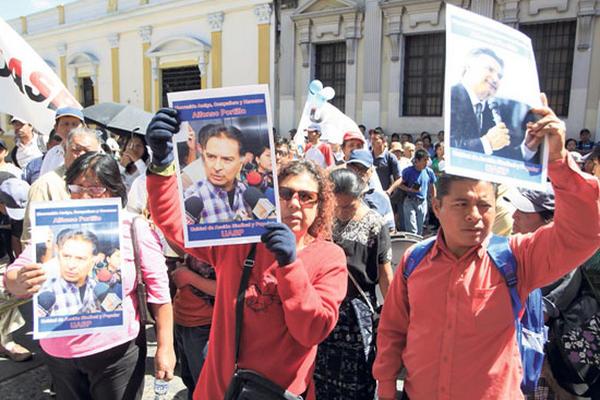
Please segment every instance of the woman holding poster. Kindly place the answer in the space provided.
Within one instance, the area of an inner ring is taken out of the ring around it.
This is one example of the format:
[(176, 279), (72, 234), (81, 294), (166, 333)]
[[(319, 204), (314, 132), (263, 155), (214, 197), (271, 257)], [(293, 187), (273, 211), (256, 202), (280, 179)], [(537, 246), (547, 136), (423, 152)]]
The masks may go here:
[[(238, 362), (236, 363), (235, 312), (234, 307), (244, 264), (253, 244), (242, 244), (185, 249), (190, 254), (214, 266), (217, 276), (217, 289), (207, 357), (194, 392), (194, 399), (223, 399), (236, 367), (254, 370), (289, 392), (310, 399), (315, 399), (312, 372), (318, 344), (327, 337), (337, 322), (339, 307), (346, 293), (347, 275), (345, 256), (342, 249), (325, 239), (329, 237), (333, 207), (333, 195), (330, 185), (320, 169), (309, 161), (291, 161), (282, 167), (278, 174), (282, 223), (267, 223), (260, 243), (256, 246), (255, 261), (246, 290)], [(175, 109), (161, 109), (148, 127), (147, 140), (152, 150), (153, 158), (147, 181), (151, 214), (162, 231), (183, 248), (183, 232), (180, 203), (177, 198), (177, 181), (173, 173), (171, 135), (179, 130), (179, 120)]]
[[(82, 334), (73, 333), (69, 336), (48, 338), (40, 340), (53, 381), (57, 397), (63, 399), (141, 399), (143, 390), (146, 350), (145, 330), (140, 325), (135, 296), (136, 270), (133, 260), (133, 245), (138, 245), (141, 257), (143, 275), (148, 291), (148, 301), (156, 320), (158, 346), (155, 361), (155, 376), (167, 380), (172, 379), (175, 362), (172, 331), (172, 312), (169, 292), (167, 270), (159, 240), (147, 224), (136, 224), (139, 244), (132, 244), (130, 233), (131, 217), (126, 216), (120, 225), (121, 235), (121, 248), (110, 255), (110, 262), (121, 267), (123, 318), (125, 322), (125, 328), (98, 333)], [(127, 196), (117, 163), (108, 155), (97, 153), (87, 153), (74, 161), (66, 172), (66, 183), (72, 199), (98, 199), (116, 197), (125, 205)], [(35, 250), (29, 246), (8, 269), (6, 277), (8, 291), (18, 296), (28, 296), (38, 292), (49, 277), (43, 268), (32, 259)], [(70, 246), (75, 250), (82, 251), (89, 247), (91, 253), (97, 238), (92, 232), (70, 229), (60, 241), (62, 247)], [(55, 304), (65, 303), (69, 293), (54, 293), (53, 304), (44, 305), (48, 310)], [(90, 280), (90, 273), (74, 278), (75, 271), (66, 272), (65, 279), (71, 281)], [(100, 280), (93, 290), (93, 295), (99, 297), (101, 284)], [(105, 303), (95, 304), (104, 308)]]

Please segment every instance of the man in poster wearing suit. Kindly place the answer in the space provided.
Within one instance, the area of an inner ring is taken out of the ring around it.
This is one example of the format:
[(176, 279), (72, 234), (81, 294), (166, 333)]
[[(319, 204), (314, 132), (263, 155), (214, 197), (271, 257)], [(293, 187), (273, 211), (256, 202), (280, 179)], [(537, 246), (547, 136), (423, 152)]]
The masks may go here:
[(493, 50), (486, 48), (475, 48), (467, 56), (460, 83), (453, 86), (451, 90), (450, 146), (476, 152), (518, 160), (529, 161), (539, 163), (537, 155), (538, 141), (526, 141), (526, 123), (533, 120), (533, 116), (529, 111), (530, 107), (523, 103), (513, 100), (495, 97), (503, 76), (504, 62)]

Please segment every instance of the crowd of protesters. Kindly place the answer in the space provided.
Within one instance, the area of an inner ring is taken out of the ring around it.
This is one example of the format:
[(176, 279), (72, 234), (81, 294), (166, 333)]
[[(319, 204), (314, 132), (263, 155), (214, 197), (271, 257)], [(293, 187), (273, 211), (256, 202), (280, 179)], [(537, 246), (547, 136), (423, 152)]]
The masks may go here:
[[(271, 151), (265, 145), (248, 153), (236, 127), (208, 126), (198, 133), (191, 131), (180, 181), (187, 193), (199, 193), (209, 187), (224, 191), (222, 212), (233, 220), (248, 212), (239, 193), (250, 178), (262, 190), (273, 186), (273, 172), (277, 175), (281, 222), (267, 223), (261, 243), (185, 248), (172, 136), (181, 128), (176, 110), (160, 109), (144, 134), (115, 135), (87, 128), (82, 111), (69, 107), (57, 109), (54, 130), (45, 137), (24, 120), (12, 118), (16, 144), (12, 148), (0, 137), (0, 210), (3, 220), (4, 285), (12, 295), (26, 297), (36, 293), (47, 278), (43, 268), (32, 259), (29, 202), (112, 197), (120, 197), (126, 216), (122, 224), (121, 264), (127, 319), (126, 328), (113, 334), (88, 334), (41, 340), (45, 361), (50, 369), (57, 398), (141, 398), (146, 341), (136, 304), (130, 223), (137, 213), (150, 222), (139, 226), (149, 302), (155, 314), (158, 346), (154, 364), (156, 377), (171, 380), (177, 360), (190, 399), (231, 399), (239, 369), (254, 370), (292, 394), (310, 399), (394, 399), (398, 377), (405, 368), (404, 399), (522, 399), (520, 367), (508, 290), (486, 254), (490, 233), (510, 235), (509, 244), (517, 261), (518, 289), (521, 299), (537, 288), (543, 287), (545, 314), (552, 335), (540, 385), (528, 398), (561, 399), (579, 394), (600, 399), (600, 357), (588, 353), (600, 345), (600, 208), (599, 204), (600, 148), (594, 146), (589, 129), (582, 129), (579, 140), (565, 140), (565, 126), (546, 105), (533, 110), (541, 119), (528, 125), (528, 134), (549, 139), (549, 182), (547, 192), (527, 191), (445, 174), (444, 133), (387, 134), (380, 128), (345, 133), (340, 144), (329, 143), (317, 123), (300, 132), (290, 131), (288, 139), (275, 134), (274, 149), (276, 169), (272, 172)], [(393, 238), (407, 232), (419, 237), (436, 236), (435, 244), (410, 279), (402, 275), (409, 251), (397, 265), (392, 265)], [(0, 354), (21, 362), (33, 356), (10, 335), (25, 323), (15, 307), (0, 316)], [(208, 177), (215, 166), (206, 158), (215, 143), (231, 147), (233, 166), (221, 175), (222, 184)], [(254, 266), (247, 280), (248, 290), (238, 294), (245, 264), (251, 261)], [(236, 299), (244, 300), (241, 333), (236, 332)], [(206, 184), (197, 186), (194, 168), (207, 175)], [(592, 332), (593, 338), (582, 344), (576, 332)], [(84, 233), (71, 239), (85, 241)], [(576, 342), (582, 347), (569, 352)]]

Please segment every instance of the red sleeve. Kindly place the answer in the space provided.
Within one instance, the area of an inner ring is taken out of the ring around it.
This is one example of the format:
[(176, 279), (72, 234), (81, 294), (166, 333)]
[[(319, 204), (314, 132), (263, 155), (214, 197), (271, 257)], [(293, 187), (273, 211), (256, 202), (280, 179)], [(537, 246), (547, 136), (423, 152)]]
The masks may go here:
[(377, 339), (377, 353), (373, 368), (373, 376), (378, 382), (378, 397), (394, 398), (396, 394), (396, 380), (403, 366), (402, 355), (406, 346), (406, 342), (409, 320), (409, 306), (406, 281), (402, 273), (406, 260), (411, 251), (406, 251), (391, 284), (385, 300), (378, 328)]
[[(278, 292), (282, 302), (286, 324), (292, 337), (302, 345), (308, 347), (316, 345), (323, 341), (337, 324), (339, 308), (346, 295), (347, 285), (347, 278), (346, 258), (342, 249), (335, 244), (324, 242), (324, 247), (318, 252), (319, 260), (300, 257), (290, 264), (277, 269)], [(317, 266), (312, 281), (305, 266), (308, 262)]]
[(328, 167), (331, 166), (335, 165), (335, 159), (331, 150), (330, 144), (326, 143), (322, 143), (319, 147), (319, 149), (325, 158), (325, 161)]
[(182, 249), (193, 256), (215, 267), (216, 254), (218, 246), (199, 248), (184, 248), (184, 241), (181, 208), (178, 193), (178, 187), (175, 175), (168, 176), (168, 177), (150, 173), (147, 173), (146, 186), (148, 197), (148, 201), (151, 217), (156, 226), (162, 231), (165, 236), (176, 244)]
[(541, 287), (558, 279), (587, 260), (597, 249), (600, 242), (600, 192), (598, 179), (581, 171), (570, 157), (549, 163), (549, 176), (552, 181), (555, 195), (555, 210), (553, 222), (540, 228), (532, 234), (511, 236), (511, 245), (519, 266), (517, 276), (525, 279), (519, 279), (519, 290), (522, 298), (526, 297), (531, 290)]

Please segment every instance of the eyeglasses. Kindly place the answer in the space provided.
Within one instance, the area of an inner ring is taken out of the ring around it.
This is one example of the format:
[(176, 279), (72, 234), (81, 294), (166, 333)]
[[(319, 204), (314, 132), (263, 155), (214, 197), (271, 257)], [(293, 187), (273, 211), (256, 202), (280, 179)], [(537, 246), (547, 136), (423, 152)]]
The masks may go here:
[(87, 187), (73, 184), (69, 184), (68, 188), (71, 193), (88, 193), (92, 195), (93, 196), (99, 196), (106, 192), (107, 190), (108, 189), (102, 186), (91, 186)]
[(316, 204), (318, 201), (318, 193), (310, 191), (301, 190), (297, 191), (288, 187), (284, 187), (280, 186), (279, 189), (279, 197), (283, 200), (290, 201), (297, 193), (300, 204), (304, 206), (310, 206)]
[(285, 151), (281, 150), (276, 150), (276, 155), (282, 157), (286, 157), (289, 153)]

